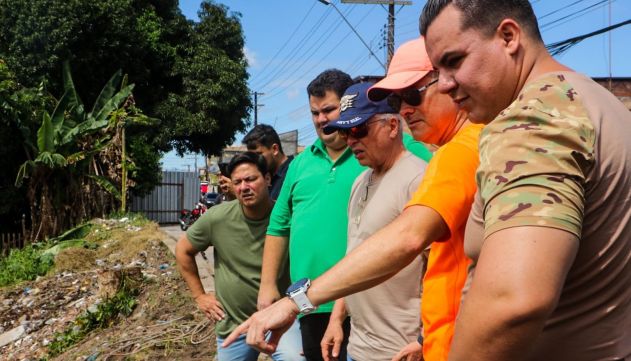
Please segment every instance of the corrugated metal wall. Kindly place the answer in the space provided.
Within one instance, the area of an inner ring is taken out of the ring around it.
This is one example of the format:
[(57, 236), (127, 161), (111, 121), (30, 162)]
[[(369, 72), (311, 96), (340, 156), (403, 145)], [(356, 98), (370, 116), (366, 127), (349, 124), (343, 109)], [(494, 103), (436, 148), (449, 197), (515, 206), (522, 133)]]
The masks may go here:
[(131, 207), (131, 211), (143, 213), (148, 218), (161, 223), (177, 223), (180, 212), (182, 208), (192, 209), (200, 198), (200, 194), (199, 178), (195, 172), (182, 172), (166, 171), (162, 173), (162, 182), (148, 195), (144, 197), (133, 197)]

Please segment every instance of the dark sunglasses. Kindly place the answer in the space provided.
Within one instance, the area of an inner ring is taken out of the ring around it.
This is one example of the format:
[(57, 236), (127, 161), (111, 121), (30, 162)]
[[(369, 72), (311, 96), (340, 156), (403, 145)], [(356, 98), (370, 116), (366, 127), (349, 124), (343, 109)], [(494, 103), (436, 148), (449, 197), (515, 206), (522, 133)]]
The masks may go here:
[(407, 88), (402, 90), (399, 94), (391, 93), (388, 97), (388, 103), (395, 111), (400, 111), (401, 105), (403, 101), (412, 106), (417, 106), (421, 104), (423, 100), (423, 93), (432, 85), (438, 81), (438, 79), (434, 79), (424, 86), (420, 88)]
[(350, 136), (356, 139), (360, 139), (366, 137), (368, 134), (368, 125), (380, 121), (384, 119), (375, 119), (377, 120), (368, 121), (354, 127), (348, 128), (338, 128), (338, 132), (342, 137), (346, 138)]

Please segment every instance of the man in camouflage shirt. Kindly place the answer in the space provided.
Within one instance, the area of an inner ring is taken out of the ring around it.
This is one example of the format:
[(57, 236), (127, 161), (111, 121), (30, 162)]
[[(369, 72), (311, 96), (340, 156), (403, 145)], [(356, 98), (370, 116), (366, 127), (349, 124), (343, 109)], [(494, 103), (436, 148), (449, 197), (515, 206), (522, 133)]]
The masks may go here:
[(545, 49), (532, 8), (527, 0), (429, 0), (421, 17), (421, 28), (432, 63), (440, 71), (439, 90), (450, 95), (459, 106), (468, 111), (472, 121), (492, 120), (483, 130), (480, 140), (480, 166), (477, 174), (478, 192), (466, 230), (465, 251), (473, 261), (457, 323), (449, 360), (586, 360), (630, 360), (631, 354), (631, 164), (631, 114), (613, 95), (590, 79), (558, 63)]

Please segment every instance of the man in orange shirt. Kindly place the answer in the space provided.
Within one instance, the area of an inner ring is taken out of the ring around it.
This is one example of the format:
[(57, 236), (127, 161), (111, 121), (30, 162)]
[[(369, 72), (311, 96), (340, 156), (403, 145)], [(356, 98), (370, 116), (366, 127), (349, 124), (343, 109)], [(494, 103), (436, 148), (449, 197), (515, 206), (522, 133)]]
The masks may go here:
[[(402, 45), (394, 55), (387, 76), (369, 90), (368, 96), (374, 100), (390, 97), (391, 105), (398, 109), (406, 121), (415, 139), (441, 146), (431, 160), (421, 185), (400, 216), (367, 239), (327, 272), (311, 282), (303, 294), (311, 306), (316, 307), (324, 302), (337, 299), (374, 286), (391, 277), (417, 257), (428, 245), (432, 243), (427, 270), (423, 283), (422, 315), (425, 337), (405, 347), (393, 360), (417, 360), (416, 355), (422, 346), (425, 361), (441, 361), (447, 359), (462, 287), (466, 278), (468, 262), (463, 251), (464, 228), (476, 190), (475, 171), (478, 165), (478, 139), (482, 126), (471, 124), (466, 113), (458, 109), (448, 95), (439, 93), (435, 85), (438, 74), (434, 70), (426, 53), (423, 39), (419, 38)], [(292, 299), (284, 298), (266, 309), (255, 314), (228, 337), (224, 346), (228, 345), (238, 334), (248, 332), (248, 344), (264, 352), (273, 352), (280, 336), (302, 309)], [(265, 335), (271, 329), (272, 337), (266, 340)]]
[(423, 37), (402, 44), (393, 57), (386, 77), (369, 89), (368, 97), (375, 102), (389, 96), (392, 105), (397, 107), (407, 123), (415, 139), (440, 146), (430, 162), (423, 180), (407, 207), (418, 206), (427, 206), (439, 215), (448, 230), (432, 244), (423, 285), (422, 309), (423, 337), (418, 343), (410, 343), (393, 360), (404, 360), (422, 347), (424, 360), (438, 361), (446, 360), (453, 335), (455, 320), (460, 302), (461, 291), (467, 276), (467, 267), (469, 262), (464, 253), (463, 245), (465, 225), (476, 190), (475, 174), (478, 164), (478, 139), (482, 127), (470, 123), (465, 112), (459, 110), (448, 96), (439, 93), (435, 84), (438, 77), (426, 53)]

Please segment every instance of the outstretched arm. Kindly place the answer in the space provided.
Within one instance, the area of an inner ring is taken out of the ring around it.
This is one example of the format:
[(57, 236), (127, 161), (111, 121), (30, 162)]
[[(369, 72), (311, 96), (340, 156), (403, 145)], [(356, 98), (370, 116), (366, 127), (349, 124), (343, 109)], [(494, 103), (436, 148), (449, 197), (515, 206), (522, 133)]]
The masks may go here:
[[(434, 240), (440, 238), (448, 232), (447, 226), (440, 215), (431, 208), (423, 206), (412, 206), (407, 208), (392, 223), (375, 233), (328, 271), (312, 282), (307, 295), (315, 306), (370, 288), (386, 280), (411, 262)], [(265, 310), (256, 313), (224, 340), (224, 347), (228, 345), (241, 334), (248, 332), (247, 343), (265, 353), (273, 351), (269, 343), (264, 341), (265, 332), (270, 331), (279, 338), (278, 333), (285, 330), (290, 326), (298, 312), (296, 305), (289, 298), (284, 298)]]

